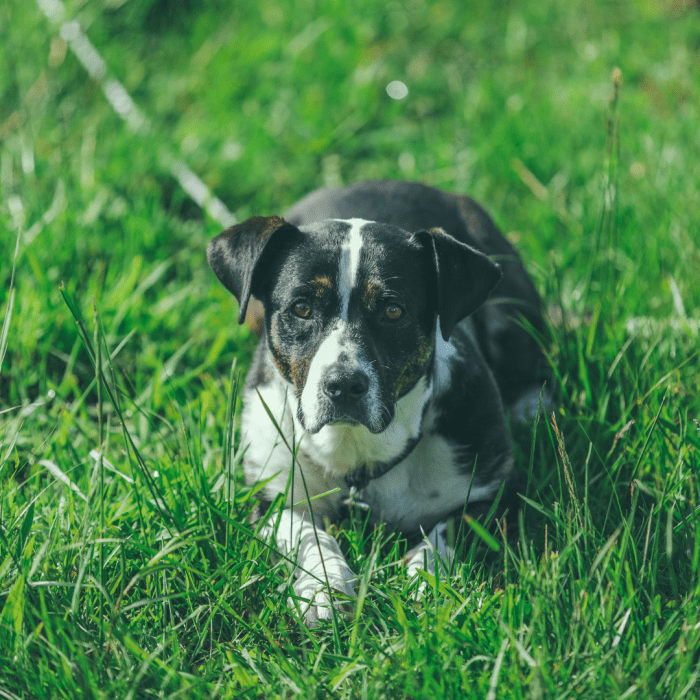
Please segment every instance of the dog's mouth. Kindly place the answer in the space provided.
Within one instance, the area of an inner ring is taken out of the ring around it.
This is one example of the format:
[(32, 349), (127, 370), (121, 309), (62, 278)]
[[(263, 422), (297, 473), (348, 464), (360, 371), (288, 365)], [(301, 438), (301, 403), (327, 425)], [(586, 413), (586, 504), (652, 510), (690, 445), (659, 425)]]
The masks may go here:
[(345, 417), (329, 421), (328, 421), (327, 425), (334, 426), (358, 426), (363, 424), (359, 421), (349, 417)]
[(314, 417), (306, 416), (300, 405), (297, 414), (303, 428), (310, 434), (315, 434), (327, 426), (335, 428), (357, 428), (364, 427), (372, 434), (382, 433), (390, 424), (393, 416), (386, 412), (380, 416), (369, 415), (363, 411), (358, 411), (351, 414), (347, 412), (341, 413), (331, 407)]

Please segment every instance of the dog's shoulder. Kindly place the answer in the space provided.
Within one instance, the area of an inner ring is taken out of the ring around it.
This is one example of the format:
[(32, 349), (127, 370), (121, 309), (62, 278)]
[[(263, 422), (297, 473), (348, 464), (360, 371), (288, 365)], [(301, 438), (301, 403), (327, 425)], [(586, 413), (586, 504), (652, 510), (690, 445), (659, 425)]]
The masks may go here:
[(449, 342), (436, 337), (436, 360), (434, 365), (435, 389), (431, 407), (433, 414), (431, 429), (459, 445), (468, 445), (474, 453), (487, 455), (502, 452), (501, 445), (510, 446), (503, 405), (495, 378), (481, 351), (472, 318), (468, 318), (457, 325)]
[(387, 473), (367, 484), (362, 494), (371, 508), (373, 521), (387, 523), (405, 532), (415, 532), (419, 527), (430, 528), (451, 512), (460, 511), (466, 502), (491, 501), (503, 483), (510, 483), (515, 477), (511, 444), (495, 381), (472, 336), (473, 332), (468, 323), (459, 324), (450, 342), (437, 338), (434, 364), (431, 371), (431, 397), (422, 416), (421, 437), (411, 452)]

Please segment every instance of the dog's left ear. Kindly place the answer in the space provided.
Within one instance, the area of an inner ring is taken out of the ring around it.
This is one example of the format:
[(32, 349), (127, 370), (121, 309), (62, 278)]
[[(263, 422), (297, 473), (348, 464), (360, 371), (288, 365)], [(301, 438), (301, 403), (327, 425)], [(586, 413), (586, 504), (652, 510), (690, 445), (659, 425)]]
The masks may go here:
[(500, 268), (481, 252), (457, 240), (438, 227), (414, 234), (432, 257), (437, 281), (437, 299), (441, 333), (446, 342), (449, 338), (455, 325), (464, 318), (478, 309), (486, 300), (501, 278), (502, 274)]
[(239, 311), (238, 322), (243, 324), (255, 281), (255, 276), (262, 256), (270, 247), (271, 242), (286, 233), (298, 232), (297, 228), (280, 217), (253, 217), (224, 231), (210, 242), (207, 249), (207, 256), (210, 265), (220, 281), (239, 301)]

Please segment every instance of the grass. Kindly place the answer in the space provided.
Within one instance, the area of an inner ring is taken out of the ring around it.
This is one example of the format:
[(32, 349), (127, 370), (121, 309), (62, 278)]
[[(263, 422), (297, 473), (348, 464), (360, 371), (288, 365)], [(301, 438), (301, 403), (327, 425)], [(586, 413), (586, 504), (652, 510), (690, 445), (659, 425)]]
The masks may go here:
[[(293, 4), (74, 0), (52, 19), (31, 4), (5, 3), (0, 12), (0, 320), (0, 697), (255, 697), (696, 698), (700, 696), (699, 378), (700, 276), (697, 213), (700, 209), (700, 13), (690, 2), (540, 2), (464, 5), (454, 0), (388, 3), (299, 0)], [(234, 325), (234, 304), (206, 268), (205, 244), (222, 227), (185, 192), (171, 165), (184, 161), (238, 218), (277, 212), (317, 186), (374, 177), (417, 179), (482, 200), (520, 250), (550, 310), (553, 338), (549, 356), (561, 380), (561, 403), (556, 415), (516, 434), (519, 468), (526, 486), (516, 542), (473, 543), (453, 580), (429, 580), (429, 593), (419, 601), (399, 564), (403, 544), (389, 533), (368, 531), (360, 517), (333, 526), (361, 586), (352, 614), (309, 632), (286, 604), (292, 571), (255, 537), (248, 519), (254, 494), (236, 470), (241, 448), (233, 426), (240, 407), (236, 392), (256, 343), (247, 331)], [(66, 20), (77, 20), (106, 63), (105, 77), (90, 78), (61, 32)], [(102, 91), (111, 78), (121, 82), (147, 121), (135, 130), (117, 115)], [(384, 87), (398, 78), (410, 88), (406, 100), (391, 100)]]

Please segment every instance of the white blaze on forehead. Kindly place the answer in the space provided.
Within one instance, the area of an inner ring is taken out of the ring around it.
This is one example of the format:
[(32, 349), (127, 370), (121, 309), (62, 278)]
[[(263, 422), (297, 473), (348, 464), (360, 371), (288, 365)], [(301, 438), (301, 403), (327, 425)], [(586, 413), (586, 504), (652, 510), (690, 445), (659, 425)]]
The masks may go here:
[(363, 240), (361, 230), (365, 224), (372, 223), (365, 220), (355, 219), (343, 220), (351, 226), (341, 247), (341, 251), (339, 275), (339, 291), (341, 302), (340, 318), (347, 322), (348, 318), (350, 297), (356, 282)]

